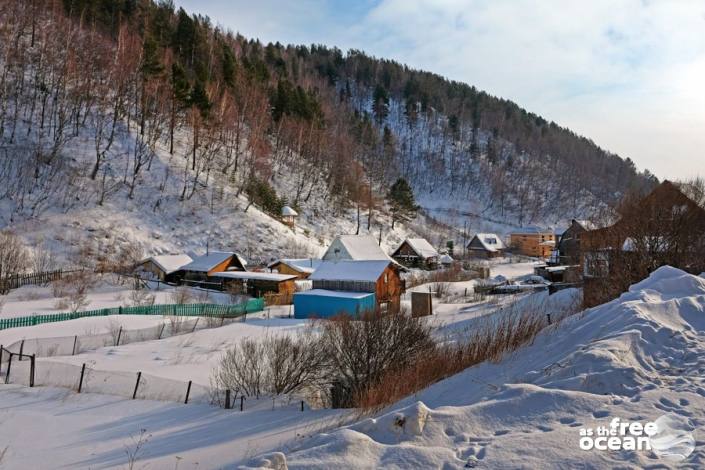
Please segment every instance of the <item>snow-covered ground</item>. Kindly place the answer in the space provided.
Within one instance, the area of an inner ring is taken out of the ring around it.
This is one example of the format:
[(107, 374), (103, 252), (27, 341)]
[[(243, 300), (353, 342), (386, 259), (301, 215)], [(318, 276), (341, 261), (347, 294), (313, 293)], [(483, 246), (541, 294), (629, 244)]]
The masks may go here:
[[(616, 300), (570, 318), (559, 326), (545, 331), (532, 343), (498, 363), (482, 363), (391, 406), (377, 416), (303, 442), (297, 450), (253, 460), (255, 464), (275, 469), (268, 462), (286, 462), (289, 469), (302, 468), (615, 468), (675, 467), (702, 468), (705, 464), (705, 321), (705, 280), (666, 266)], [(679, 438), (650, 441), (654, 450), (580, 450), (580, 430), (610, 425), (613, 418), (644, 424), (654, 421), (667, 414)], [(669, 448), (688, 455), (684, 462), (672, 461), (663, 455)]]
[[(31, 286), (26, 286), (12, 291), (2, 298), (4, 302), (0, 307), (0, 318), (27, 316), (34, 314), (43, 315), (69, 311), (68, 307), (61, 304), (61, 299), (54, 296), (51, 287)], [(134, 304), (133, 296), (134, 292), (129, 282), (119, 283), (117, 278), (107, 275), (94, 286), (90, 288), (86, 295), (87, 304), (80, 310), (91, 310), (124, 306), (130, 306)], [(173, 296), (175, 288), (164, 284), (160, 284), (158, 290), (155, 283), (151, 283), (152, 289), (140, 291), (140, 299), (143, 300), (142, 295), (153, 297), (156, 304), (171, 304), (176, 303)], [(230, 303), (229, 295), (215, 291), (209, 291), (204, 289), (186, 288), (193, 300), (202, 303)]]
[[(668, 413), (683, 421), (681, 426), (693, 431), (695, 450), (686, 462), (694, 469), (705, 465), (702, 430), (705, 420), (705, 280), (664, 267), (619, 299), (575, 316), (542, 332), (534, 342), (498, 363), (484, 363), (434, 385), (383, 410), (374, 417), (354, 423), (354, 413), (331, 410), (300, 410), (296, 407), (253, 406), (241, 413), (197, 404), (190, 405), (126, 399), (42, 387), (29, 390), (15, 385), (0, 385), (0, 455), (6, 468), (115, 468), (127, 466), (127, 449), (144, 428), (147, 439), (135, 468), (209, 468), (233, 468), (243, 464), (273, 468), (285, 461), (288, 468), (567, 468), (579, 466), (591, 468), (675, 465), (649, 451), (584, 451), (579, 448), (580, 428), (607, 426), (613, 417), (646, 423)], [(288, 307), (279, 307), (240, 322), (165, 339), (105, 348), (73, 356), (43, 359), (78, 365), (85, 362), (97, 370), (130, 371), (205, 385), (223, 350), (241, 338), (281, 333), (294, 334), (307, 326), (307, 321), (288, 318)], [(476, 323), (524, 302), (546, 311), (572, 303), (579, 291), (568, 290), (549, 297), (546, 292), (502, 297), (499, 301), (468, 304), (437, 304), (434, 317), (427, 318), (438, 326), (436, 334), (445, 337), (472, 330)], [(60, 323), (64, 335), (81, 328), (78, 320)], [(47, 325), (21, 329), (24, 336), (36, 329), (39, 336)]]

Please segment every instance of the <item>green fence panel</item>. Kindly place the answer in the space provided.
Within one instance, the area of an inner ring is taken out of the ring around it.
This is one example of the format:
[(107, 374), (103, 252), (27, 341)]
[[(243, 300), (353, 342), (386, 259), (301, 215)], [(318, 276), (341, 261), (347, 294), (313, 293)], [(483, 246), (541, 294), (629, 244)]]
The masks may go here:
[(121, 314), (126, 315), (163, 315), (186, 316), (205, 316), (210, 317), (237, 316), (264, 310), (264, 298), (254, 298), (242, 304), (227, 305), (215, 304), (168, 304), (145, 306), (123, 307), (108, 308), (77, 312), (72, 312), (43, 315), (37, 315), (0, 319), (0, 330), (18, 327), (31, 326), (40, 324), (64, 321), (80, 318), (88, 317), (105, 316)]

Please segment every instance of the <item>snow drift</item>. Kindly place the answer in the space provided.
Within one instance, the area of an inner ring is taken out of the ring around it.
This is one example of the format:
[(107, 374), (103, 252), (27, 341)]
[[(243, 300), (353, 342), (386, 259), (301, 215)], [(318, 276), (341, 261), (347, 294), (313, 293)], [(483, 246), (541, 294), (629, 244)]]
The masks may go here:
[[(460, 373), (390, 407), (380, 415), (311, 439), (296, 450), (270, 458), (263, 457), (251, 463), (255, 468), (290, 468), (543, 468), (558, 466), (610, 467), (629, 464), (638, 466), (674, 464), (649, 451), (590, 452), (579, 450), (579, 427), (605, 425), (614, 416), (635, 420), (655, 420), (664, 414), (676, 415), (692, 429), (705, 425), (705, 300), (705, 280), (671, 267), (662, 267), (614, 301), (586, 311), (542, 332), (534, 342), (496, 364), (484, 363)], [(696, 447), (686, 462), (694, 467), (705, 466), (705, 450), (695, 430)]]

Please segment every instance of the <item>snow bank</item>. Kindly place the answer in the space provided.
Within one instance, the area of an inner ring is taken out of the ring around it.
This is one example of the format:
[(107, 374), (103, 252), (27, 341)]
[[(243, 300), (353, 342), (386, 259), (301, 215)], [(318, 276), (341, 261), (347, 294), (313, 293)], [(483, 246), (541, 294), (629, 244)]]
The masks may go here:
[[(666, 266), (634, 286), (618, 299), (570, 318), (556, 327), (547, 328), (533, 343), (497, 364), (485, 363), (443, 381), (390, 407), (380, 415), (314, 438), (278, 460), (290, 468), (470, 468), (545, 468), (552, 465), (593, 467), (672, 465), (652, 452), (588, 452), (578, 449), (579, 427), (607, 424), (615, 416), (644, 421), (657, 419), (664, 414), (677, 414), (693, 429), (705, 424), (705, 311), (705, 279)], [(695, 435), (699, 445), (686, 461), (694, 467), (705, 466), (705, 451)]]

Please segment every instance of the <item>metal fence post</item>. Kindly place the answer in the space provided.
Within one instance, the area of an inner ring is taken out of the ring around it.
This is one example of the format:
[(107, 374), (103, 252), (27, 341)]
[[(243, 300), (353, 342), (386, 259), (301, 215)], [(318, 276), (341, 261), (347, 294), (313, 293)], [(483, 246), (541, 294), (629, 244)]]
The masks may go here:
[(76, 353), (77, 340), (78, 336), (76, 334), (75, 336), (72, 351), (72, 355), (75, 355)]
[(230, 409), (231, 407), (231, 402), (230, 397), (231, 399), (231, 393), (230, 389), (226, 389), (225, 392), (225, 409)]
[(24, 343), (25, 343), (25, 339), (22, 339), (20, 346), (19, 355), (19, 360), (21, 361), (23, 353)]
[(115, 346), (119, 346), (120, 341), (123, 328), (120, 325), (120, 327), (117, 339)]
[(82, 365), (79, 383), (77, 393), (81, 393), (84, 377), (86, 366), (86, 365), (84, 362)]
[(30, 369), (30, 380), (29, 385), (30, 387), (34, 387), (35, 377), (35, 364), (36, 358), (35, 354), (32, 354), (30, 358), (31, 362)]
[(193, 381), (189, 380), (187, 388), (186, 395), (185, 399), (184, 404), (188, 404), (188, 401), (191, 389), (192, 383), (192, 382)]
[(137, 379), (134, 390), (132, 398), (133, 400), (136, 399), (137, 392), (141, 377), (141, 372), (140, 370), (137, 374)]
[(9, 353), (8, 367), (6, 372), (5, 383), (6, 384), (8, 384), (10, 375), (12, 361), (13, 353)]
[(242, 395), (241, 394), (240, 403), (240, 411), (242, 412), (244, 408), (244, 401), (245, 397)]

